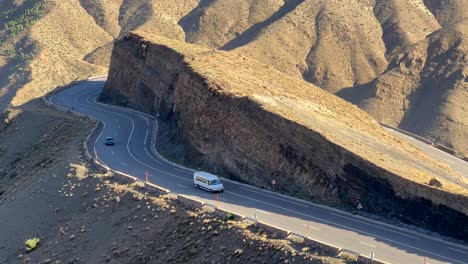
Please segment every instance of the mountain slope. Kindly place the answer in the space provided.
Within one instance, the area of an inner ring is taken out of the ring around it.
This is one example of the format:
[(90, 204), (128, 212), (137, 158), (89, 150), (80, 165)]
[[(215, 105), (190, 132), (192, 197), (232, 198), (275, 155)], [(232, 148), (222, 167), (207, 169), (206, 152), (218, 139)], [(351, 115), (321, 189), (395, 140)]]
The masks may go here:
[(468, 71), (468, 29), (468, 19), (464, 19), (436, 32), (423, 41), (407, 49), (393, 60), (386, 72), (370, 83), (357, 88), (360, 92), (344, 91), (341, 95), (349, 100), (354, 102), (370, 113), (380, 121), (423, 135), (436, 141), (453, 147), (462, 152), (467, 153), (468, 149), (467, 141), (468, 137), (468, 85), (467, 81)]
[(446, 26), (452, 23), (460, 20), (467, 17), (468, 4), (468, 0), (424, 0), (424, 2), (431, 11), (435, 16), (441, 25)]
[[(268, 186), (274, 178), (278, 183), (276, 190), (322, 203), (352, 209), (357, 205), (357, 201), (364, 201), (368, 212), (398, 219), (457, 237), (466, 236), (464, 224), (456, 228), (445, 225), (456, 217), (463, 223), (467, 218), (468, 180), (441, 163), (429, 158), (418, 149), (392, 135), (376, 123), (368, 114), (347, 102), (302, 80), (288, 76), (267, 65), (235, 53), (214, 50), (146, 34), (130, 34), (115, 42), (110, 73), (100, 99), (139, 109), (158, 117), (165, 131), (164, 138), (177, 157), (188, 162), (192, 168), (200, 168), (223, 176), (259, 186)], [(428, 184), (435, 178), (441, 179), (443, 188), (436, 188)]]
[[(209, 47), (233, 51), (266, 63), (287, 74), (310, 82), (328, 91), (347, 98), (361, 106), (378, 119), (431, 138), (465, 152), (468, 141), (465, 136), (466, 128), (461, 105), (465, 103), (463, 95), (448, 96), (455, 99), (439, 100), (436, 93), (420, 93), (428, 98), (412, 105), (410, 113), (407, 101), (415, 102), (414, 98), (403, 99), (417, 91), (422, 91), (419, 86), (430, 87), (430, 82), (418, 84), (421, 69), (406, 66), (406, 74), (410, 80), (402, 85), (400, 79), (393, 78), (386, 88), (393, 97), (388, 98), (367, 88), (386, 79), (395, 72), (395, 66), (414, 45), (420, 46), (431, 41), (431, 34), (453, 30), (454, 24), (460, 24), (467, 15), (468, 0), (376, 0), (368, 1), (352, 0), (348, 1), (328, 0), (196, 0), (178, 1), (156, 0), (72, 0), (65, 3), (49, 0), (47, 4), (47, 15), (37, 18), (37, 23), (26, 29), (0, 48), (0, 108), (4, 108), (16, 97), (13, 103), (18, 104), (41, 95), (55, 86), (65, 84), (76, 78), (105, 73), (109, 64), (113, 39), (132, 29)], [(445, 94), (451, 94), (453, 82), (450, 74), (446, 76), (439, 75), (431, 87)], [(33, 0), (18, 1), (11, 0), (0, 3), (2, 10), (16, 9), (25, 11), (34, 4), (43, 1)], [(450, 44), (445, 51), (458, 54), (451, 59), (452, 64), (462, 65), (467, 51)], [(424, 109), (436, 109), (423, 117), (415, 112), (417, 107)], [(438, 65), (446, 64), (439, 55), (429, 59)], [(441, 42), (451, 43), (449, 34), (442, 34)], [(463, 30), (455, 30), (462, 40), (467, 33)], [(0, 36), (11, 33), (0, 28)], [(10, 20), (0, 17), (0, 23)], [(12, 47), (17, 55), (10, 55)], [(22, 54), (22, 60), (13, 59)], [(422, 61), (426, 61), (423, 55), (418, 55)], [(446, 104), (446, 100), (459, 102)], [(467, 82), (461, 82), (460, 87), (464, 87)], [(423, 70), (429, 75), (430, 70)]]

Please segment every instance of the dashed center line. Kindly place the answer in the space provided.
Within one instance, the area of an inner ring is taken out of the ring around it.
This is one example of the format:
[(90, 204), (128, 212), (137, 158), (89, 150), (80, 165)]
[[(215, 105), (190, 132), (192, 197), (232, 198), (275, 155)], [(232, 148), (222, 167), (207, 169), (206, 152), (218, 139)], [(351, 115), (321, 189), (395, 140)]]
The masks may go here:
[(316, 227), (309, 225), (311, 224), (304, 224), (304, 226), (308, 227), (308, 228), (316, 230), (320, 230), (321, 229)]
[(126, 163), (122, 162), (121, 163), (122, 165), (127, 166), (128, 166)]
[(387, 228), (369, 223), (368, 222), (360, 221), (356, 219), (350, 218), (352, 217), (347, 217), (343, 215), (334, 213), (329, 213), (335, 216), (350, 220), (356, 222), (370, 226), (371, 226), (388, 231), (394, 233), (408, 237), (419, 240), (420, 238), (410, 235), (400, 232)]
[(359, 243), (373, 248), (376, 248), (376, 246), (363, 242), (361, 242)]
[(279, 200), (294, 204), (307, 208), (308, 206), (303, 204), (286, 199), (279, 197), (267, 194), (250, 189), (251, 188), (239, 187), (242, 189), (251, 192), (261, 195), (265, 196)]
[(186, 173), (190, 173), (190, 171), (185, 170), (174, 167), (172, 169), (180, 171)]

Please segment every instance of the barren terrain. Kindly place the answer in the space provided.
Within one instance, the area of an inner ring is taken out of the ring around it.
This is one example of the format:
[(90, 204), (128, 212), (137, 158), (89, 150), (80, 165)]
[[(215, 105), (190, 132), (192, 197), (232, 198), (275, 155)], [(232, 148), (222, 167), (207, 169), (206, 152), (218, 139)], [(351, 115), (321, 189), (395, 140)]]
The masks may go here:
[[(136, 108), (158, 116), (169, 128), (172, 143), (184, 146), (177, 155), (185, 160), (194, 160), (198, 168), (203, 167), (218, 174), (259, 186), (268, 185), (272, 179), (278, 179), (282, 186), (281, 191), (315, 201), (345, 208), (354, 208), (357, 200), (365, 200), (371, 213), (401, 218), (409, 222), (418, 222), (421, 215), (429, 214), (422, 221), (424, 226), (431, 229), (433, 221), (447, 221), (456, 215), (462, 218), (468, 213), (464, 204), (468, 196), (467, 180), (449, 167), (426, 156), (418, 149), (390, 134), (365, 112), (337, 97), (309, 83), (286, 75), (267, 65), (238, 54), (208, 49), (152, 35), (131, 33), (115, 43), (109, 76), (101, 99)], [(438, 204), (442, 204), (458, 212), (439, 212)], [(433, 206), (418, 206), (419, 199), (428, 199)], [(431, 182), (438, 179), (443, 185), (436, 188)], [(452, 232), (445, 229), (437, 232)], [(460, 229), (466, 229), (463, 223)]]
[[(289, 75), (306, 80), (329, 92), (336, 93), (363, 108), (379, 121), (408, 130), (454, 148), (459, 152), (468, 152), (466, 110), (466, 34), (467, 0), (377, 0), (373, 1), (275, 0), (242, 0), (234, 2), (227, 0), (202, 1), (198, 0), (182, 1), (150, 0), (125, 1), (96, 0), (44, 1), (35, 0), (17, 1), (10, 0), (0, 3), (1, 10), (7, 10), (0, 17), (0, 24), (12, 23), (36, 3), (45, 3), (43, 10), (15, 28), (0, 27), (0, 35), (9, 36), (14, 29), (15, 34), (0, 45), (0, 108), (4, 109), (9, 103), (20, 104), (41, 95), (57, 86), (92, 75), (105, 74), (109, 63), (112, 41), (129, 30), (137, 30), (213, 48), (232, 50), (268, 64)], [(416, 63), (401, 70), (395, 68), (407, 54), (412, 54)], [(405, 78), (405, 83), (392, 79), (400, 79)], [(9, 14), (10, 9), (19, 11)], [(418, 46), (416, 54), (413, 45)], [(438, 81), (425, 81), (434, 78)]]
[[(173, 263), (247, 263), (283, 263), (287, 261), (293, 263), (345, 263), (341, 258), (326, 256), (312, 248), (303, 249), (304, 245), (285, 240), (276, 239), (274, 234), (250, 228), (245, 224), (216, 217), (203, 211), (186, 208), (175, 200), (148, 193), (141, 185), (124, 183), (116, 179), (112, 174), (97, 171), (84, 160), (82, 150), (82, 140), (92, 128), (92, 122), (48, 109), (41, 101), (35, 101), (21, 106), (2, 116), (0, 127), (0, 169), (0, 220), (0, 263)], [(41, 238), (38, 247), (28, 254), (25, 249), (24, 240), (33, 237)]]

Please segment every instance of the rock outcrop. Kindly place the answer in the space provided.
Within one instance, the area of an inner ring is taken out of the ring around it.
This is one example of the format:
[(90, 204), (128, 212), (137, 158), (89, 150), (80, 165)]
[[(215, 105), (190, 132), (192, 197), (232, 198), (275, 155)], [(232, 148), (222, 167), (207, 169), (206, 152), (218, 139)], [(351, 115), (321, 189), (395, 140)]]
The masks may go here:
[[(136, 108), (159, 117), (171, 133), (170, 138), (175, 143), (184, 145), (189, 151), (179, 154), (196, 153), (190, 157), (198, 165), (222, 176), (260, 186), (269, 185), (274, 178), (279, 191), (307, 199), (343, 208), (354, 209), (359, 202), (364, 206), (363, 210), (370, 213), (391, 217), (461, 239), (468, 237), (468, 185), (462, 177), (448, 167), (428, 158), (417, 149), (399, 140), (385, 131), (367, 114), (356, 107), (304, 81), (287, 76), (269, 66), (234, 53), (207, 49), (155, 36), (142, 36), (131, 33), (115, 43), (112, 56), (109, 77), (101, 99)], [(437, 188), (428, 184), (432, 178), (437, 178), (443, 187)]]

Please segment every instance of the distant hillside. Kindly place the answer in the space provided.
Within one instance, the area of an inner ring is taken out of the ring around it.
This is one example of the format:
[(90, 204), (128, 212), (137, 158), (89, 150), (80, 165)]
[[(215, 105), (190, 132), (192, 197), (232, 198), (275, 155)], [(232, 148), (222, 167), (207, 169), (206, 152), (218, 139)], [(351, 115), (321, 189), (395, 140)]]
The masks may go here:
[[(465, 39), (466, 31), (460, 29), (467, 14), (468, 0), (377, 0), (373, 1), (301, 0), (192, 0), (177, 1), (157, 0), (73, 0), (64, 1), (5, 0), (0, 3), (1, 10), (16, 10), (14, 16), (18, 16), (36, 3), (45, 3), (45, 12), (34, 19), (36, 23), (22, 29), (20, 33), (0, 46), (0, 105), (0, 109), (14, 98), (13, 103), (18, 104), (40, 95), (57, 85), (68, 83), (74, 79), (107, 72), (113, 39), (130, 30), (136, 30), (219, 49), (232, 50), (268, 64), (289, 75), (304, 79), (330, 92), (335, 93), (356, 103), (379, 120), (411, 131), (456, 148), (460, 152), (468, 152), (468, 140), (463, 109), (466, 81), (460, 77), (454, 94), (454, 71), (449, 68), (450, 76), (439, 74), (436, 82), (418, 83), (421, 71), (413, 67), (405, 67), (411, 81), (404, 86), (393, 82), (387, 82), (388, 97), (382, 93), (371, 92), (376, 83), (388, 78), (389, 74), (395, 72), (395, 64), (415, 49), (422, 50), (426, 42), (436, 46), (438, 41), (448, 44), (457, 39), (463, 42), (459, 45), (439, 46), (445, 53), (458, 54), (450, 59), (451, 63), (447, 63), (444, 56), (432, 56), (432, 52), (441, 55), (438, 50), (426, 50), (431, 62), (440, 65), (456, 65), (460, 71), (466, 57)], [(438, 90), (440, 94), (455, 95), (456, 100), (435, 98), (437, 93), (420, 92), (429, 89)], [(12, 55), (5, 50), (13, 48), (18, 55), (23, 49), (22, 63), (12, 59)], [(431, 74), (431, 65), (427, 65), (422, 74)], [(1, 15), (0, 26), (11, 19)], [(0, 35), (10, 34), (2, 27)], [(423, 98), (417, 105), (414, 98)], [(17, 95), (15, 91), (24, 86)]]
[(457, 147), (461, 151), (467, 153), (468, 147), (468, 67), (468, 19), (464, 19), (434, 33), (424, 40), (410, 47), (393, 59), (385, 72), (370, 83), (339, 93), (345, 98), (357, 104), (379, 120), (392, 125), (398, 125), (402, 128), (446, 144)]

